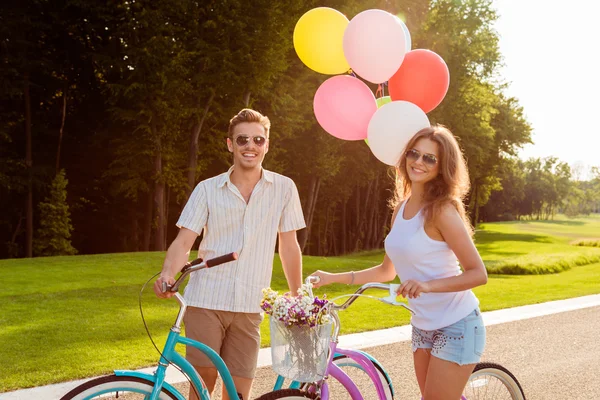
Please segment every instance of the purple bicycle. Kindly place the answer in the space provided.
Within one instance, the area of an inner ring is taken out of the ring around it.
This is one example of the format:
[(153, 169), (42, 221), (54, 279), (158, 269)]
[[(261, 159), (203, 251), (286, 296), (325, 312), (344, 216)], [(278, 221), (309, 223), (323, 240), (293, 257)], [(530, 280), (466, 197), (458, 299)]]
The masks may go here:
[[(337, 312), (347, 308), (368, 289), (378, 289), (388, 291), (389, 296), (380, 300), (392, 305), (403, 307), (413, 313), (405, 304), (395, 300), (395, 285), (376, 283), (367, 283), (361, 287), (342, 304), (338, 305), (332, 303), (330, 312), (334, 322), (329, 344), (328, 358), (325, 370), (320, 379), (310, 382), (301, 382), (293, 381), (289, 388), (276, 390), (261, 396), (255, 400), (303, 400), (307, 399), (320, 400), (394, 400), (394, 390), (390, 377), (382, 365), (373, 357), (363, 351), (339, 348), (337, 344), (341, 325)], [(513, 374), (502, 366), (494, 363), (478, 363), (465, 388), (461, 400), (496, 399), (525, 400), (525, 395), (519, 383)], [(280, 376), (274, 388), (281, 388), (284, 377)], [(309, 277), (305, 282), (310, 283), (314, 277)]]

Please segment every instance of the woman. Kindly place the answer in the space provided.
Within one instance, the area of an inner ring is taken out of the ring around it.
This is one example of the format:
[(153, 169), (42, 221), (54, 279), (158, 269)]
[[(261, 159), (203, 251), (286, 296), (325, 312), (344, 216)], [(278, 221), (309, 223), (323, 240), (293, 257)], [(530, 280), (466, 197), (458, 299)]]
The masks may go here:
[(425, 400), (436, 399), (459, 399), (469, 377), (480, 358), (485, 344), (485, 329), (478, 306), (479, 302), (470, 289), (487, 283), (487, 272), (472, 240), (472, 230), (462, 202), (469, 189), (469, 178), (464, 158), (453, 134), (444, 126), (433, 126), (419, 131), (409, 142), (397, 166), (396, 203), (392, 219), (392, 228), (385, 240), (386, 253), (382, 264), (365, 270), (333, 274), (321, 271), (314, 272), (321, 278), (317, 287), (333, 283), (358, 284), (391, 281), (397, 273), (402, 283), (396, 293), (408, 299), (409, 306), (416, 312), (412, 319), (412, 346), (415, 370), (421, 393)]

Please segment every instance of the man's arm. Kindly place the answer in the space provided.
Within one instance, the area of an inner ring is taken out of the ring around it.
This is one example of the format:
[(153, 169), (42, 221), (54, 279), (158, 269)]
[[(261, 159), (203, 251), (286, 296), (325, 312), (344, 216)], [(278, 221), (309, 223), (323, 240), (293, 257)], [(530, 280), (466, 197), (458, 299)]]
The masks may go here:
[(175, 281), (174, 277), (182, 269), (189, 259), (190, 251), (198, 235), (196, 232), (186, 228), (181, 228), (176, 238), (168, 248), (160, 277), (157, 280), (154, 285), (154, 290), (157, 296), (163, 298), (167, 298), (171, 297), (175, 294), (171, 292), (162, 293), (162, 283), (165, 282), (172, 285)]
[(302, 256), (300, 247), (297, 239), (296, 230), (285, 232), (279, 232), (279, 254), (290, 291), (293, 295), (297, 294), (297, 290), (302, 286)]

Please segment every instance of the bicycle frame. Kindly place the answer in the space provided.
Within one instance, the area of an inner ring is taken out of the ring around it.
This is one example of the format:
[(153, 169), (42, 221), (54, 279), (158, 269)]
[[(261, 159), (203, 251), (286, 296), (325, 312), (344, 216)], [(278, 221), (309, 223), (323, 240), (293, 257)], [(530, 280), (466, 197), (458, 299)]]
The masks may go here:
[[(231, 399), (237, 399), (237, 392), (231, 374), (222, 358), (212, 349), (204, 344), (180, 335), (180, 328), (187, 306), (182, 296), (178, 293), (174, 294), (181, 306), (176, 322), (171, 329), (164, 347), (162, 353), (158, 366), (153, 376), (148, 374), (140, 374), (133, 371), (114, 371), (117, 375), (142, 376), (147, 378), (155, 382), (153, 390), (147, 400), (157, 400), (163, 386), (171, 386), (165, 382), (166, 370), (170, 363), (177, 365), (190, 380), (192, 384), (197, 390), (201, 400), (210, 400), (210, 396), (200, 377), (194, 367), (182, 356), (175, 350), (176, 344), (181, 344), (191, 346), (206, 354), (217, 369), (222, 378), (224, 386), (228, 394)], [(169, 388), (179, 398), (180, 393), (173, 388), (169, 387)], [(183, 400), (183, 396), (180, 397)]]
[[(337, 348), (337, 343), (332, 341), (330, 345), (330, 354), (341, 354), (349, 357), (353, 360), (357, 362), (368, 375), (375, 386), (380, 399), (385, 399), (385, 392), (378, 375), (376, 368), (369, 358), (361, 352), (353, 350)], [(357, 386), (345, 372), (333, 362), (333, 358), (331, 355), (326, 373), (326, 376), (330, 376), (334, 378), (343, 385), (350, 395), (353, 400), (364, 400)], [(322, 383), (321, 392), (321, 400), (329, 400), (329, 389), (326, 380)]]
[[(357, 386), (345, 372), (335, 364), (333, 360), (336, 353), (347, 356), (359, 364), (363, 370), (367, 373), (372, 382), (375, 386), (379, 399), (386, 400), (384, 387), (379, 379), (375, 365), (371, 358), (365, 353), (355, 350), (337, 348), (338, 339), (341, 323), (336, 312), (331, 313), (334, 320), (334, 332), (330, 344), (330, 350), (327, 370), (324, 378), (321, 382), (321, 400), (329, 400), (329, 390), (326, 377), (332, 376), (343, 385), (350, 395), (353, 400), (364, 400)], [(389, 285), (376, 283), (369, 283), (364, 285), (351, 297), (343, 304), (339, 306), (335, 306), (335, 310), (343, 310), (347, 308), (356, 300), (357, 296), (361, 294), (368, 289), (373, 288), (391, 290)], [(413, 311), (404, 305), (400, 304), (404, 307), (412, 313)], [(308, 284), (309, 278), (306, 279)]]

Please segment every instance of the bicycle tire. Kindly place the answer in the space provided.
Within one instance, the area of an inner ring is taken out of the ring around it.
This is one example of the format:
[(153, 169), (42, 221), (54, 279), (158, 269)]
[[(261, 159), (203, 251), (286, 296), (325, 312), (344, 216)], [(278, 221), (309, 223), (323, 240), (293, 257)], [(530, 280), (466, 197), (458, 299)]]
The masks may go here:
[(314, 400), (318, 398), (316, 394), (308, 393), (303, 390), (299, 389), (281, 389), (275, 391), (264, 394), (254, 400), (301, 400), (310, 399)]
[(469, 400), (495, 400), (499, 399), (520, 400), (526, 400), (524, 392), (517, 378), (506, 368), (498, 364), (485, 362), (477, 364), (463, 392), (463, 397)]
[[(110, 399), (131, 400), (143, 399), (152, 392), (154, 382), (147, 379), (129, 376), (124, 376), (108, 375), (91, 380), (80, 385), (73, 389), (59, 400), (85, 400), (98, 398), (103, 400)], [(159, 395), (159, 400), (176, 400), (179, 398), (163, 387)], [(107, 396), (113, 391), (115, 391), (114, 397)]]

